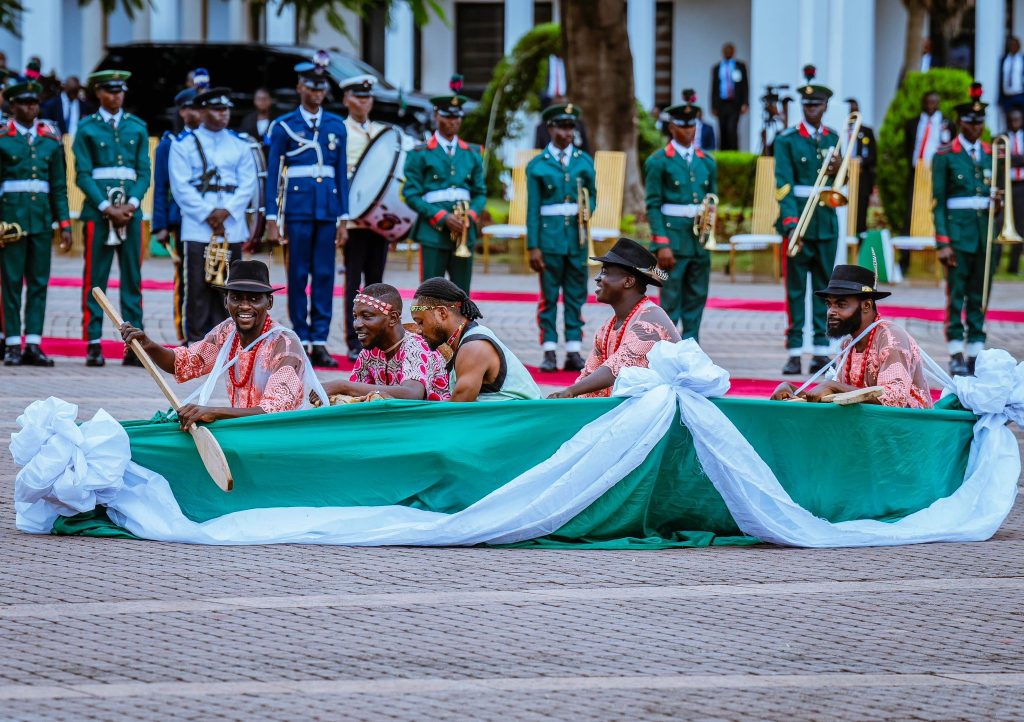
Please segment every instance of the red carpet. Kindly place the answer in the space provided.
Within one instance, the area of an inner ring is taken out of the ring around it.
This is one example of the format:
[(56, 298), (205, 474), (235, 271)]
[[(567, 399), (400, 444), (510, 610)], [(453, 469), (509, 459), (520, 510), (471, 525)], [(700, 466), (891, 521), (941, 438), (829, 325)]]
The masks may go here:
[[(713, 309), (756, 312), (785, 313), (784, 301), (779, 300), (712, 297), (708, 299), (707, 308)], [(946, 312), (941, 308), (892, 305), (882, 302), (880, 308), (883, 315), (894, 318), (908, 318), (942, 323)], [(477, 291), (471, 295), (477, 301), (538, 303), (539, 294), (531, 292)], [(1011, 323), (1024, 323), (1024, 310), (996, 310), (988, 310), (987, 318), (992, 321)], [(53, 277), (50, 281), (50, 287), (77, 288), (81, 286), (81, 278)], [(172, 281), (144, 280), (142, 285), (144, 290), (169, 291), (174, 290)], [(406, 299), (412, 298), (415, 289), (400, 289), (401, 296)], [(338, 298), (345, 293), (341, 285), (335, 287), (334, 294)], [(109, 288), (119, 288), (118, 279), (111, 279)], [(598, 303), (593, 296), (589, 296), (587, 303)]]

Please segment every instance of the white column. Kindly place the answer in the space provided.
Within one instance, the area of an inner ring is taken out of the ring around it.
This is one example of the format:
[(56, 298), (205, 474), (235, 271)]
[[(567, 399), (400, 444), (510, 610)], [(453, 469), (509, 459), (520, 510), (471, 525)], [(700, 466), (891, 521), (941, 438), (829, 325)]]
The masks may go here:
[(995, 101), (998, 97), (1000, 80), (999, 61), (1004, 51), (1006, 26), (1005, 17), (1005, 0), (976, 0), (975, 63), (975, 79), (984, 86), (984, 100), (990, 104), (987, 113), (987, 125), (994, 133), (1002, 126), (1000, 119), (1001, 112)]
[(35, 55), (39, 56), (42, 62), (42, 71), (45, 75), (52, 69), (60, 76), (64, 75), (63, 58), (63, 4), (61, 0), (37, 0), (25, 4), (21, 25), (21, 33), (26, 42), (22, 42), (20, 64), (18, 58), (8, 58), (8, 67), (12, 66), (20, 70), (24, 69), (29, 58)]
[(229, 21), (228, 36), (230, 40), (236, 42), (249, 40), (248, 33), (249, 4), (241, 0), (226, 0), (229, 6)]
[(635, 97), (647, 111), (654, 106), (655, 90), (655, 47), (655, 0), (628, 0), (627, 11), (627, 29), (633, 61), (634, 73)]
[[(277, 1), (266, 5), (266, 43), (271, 44), (296, 44), (296, 16), (294, 6), (288, 5), (281, 10)], [(221, 0), (210, 0), (216, 2)]]
[(533, 0), (505, 0), (504, 7), (504, 55), (510, 55), (519, 39), (529, 31), (534, 26)]
[(390, 23), (385, 32), (385, 63), (384, 74), (386, 79), (398, 88), (408, 90), (413, 87), (414, 73), (414, 21), (412, 7), (406, 2), (394, 2), (391, 9)]
[[(760, 135), (762, 121), (758, 98), (767, 84), (788, 84), (793, 88), (800, 76), (802, 56), (798, 37), (794, 37), (793, 18), (798, 16), (801, 4), (799, 0), (751, 0), (751, 44), (749, 69), (752, 106), (749, 133), (749, 148), (756, 153), (760, 148)], [(791, 119), (800, 112), (798, 102), (790, 105)]]
[(1024, 0), (1013, 0), (1012, 15), (1012, 34), (1019, 38), (1024, 37)]

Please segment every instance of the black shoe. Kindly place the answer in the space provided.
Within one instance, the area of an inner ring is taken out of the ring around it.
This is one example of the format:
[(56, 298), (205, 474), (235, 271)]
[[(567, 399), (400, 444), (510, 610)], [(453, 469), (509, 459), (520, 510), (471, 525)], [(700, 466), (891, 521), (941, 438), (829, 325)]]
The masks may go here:
[(101, 344), (97, 343), (91, 343), (87, 345), (86, 366), (91, 367), (101, 367), (105, 365), (105, 360), (102, 354)]
[(122, 363), (123, 366), (144, 368), (143, 364), (133, 350), (126, 348)]
[(326, 368), (337, 368), (339, 363), (327, 352), (325, 346), (321, 344), (312, 345), (312, 351), (310, 355), (310, 360), (314, 366)]
[(45, 355), (38, 344), (26, 344), (22, 356), (22, 365), (46, 367), (50, 367), (54, 366), (54, 361)]
[(19, 366), (23, 364), (22, 352), (20, 346), (11, 346), (5, 348), (3, 360), (4, 366)]
[(544, 351), (542, 362), (539, 367), (539, 371), (547, 373), (558, 371), (557, 364), (556, 352), (552, 350)]
[(347, 359), (352, 362), (354, 362), (358, 359), (361, 349), (355, 348), (350, 348), (347, 353)]
[(949, 365), (949, 371), (952, 376), (967, 376), (970, 372), (969, 366), (962, 353), (959, 353), (951, 355)]
[(563, 368), (564, 371), (582, 371), (585, 366), (585, 362), (579, 352), (567, 352), (565, 362)]
[(831, 360), (826, 356), (816, 355), (812, 357), (809, 369), (809, 373), (814, 374), (826, 366)]
[(782, 375), (800, 375), (802, 372), (801, 356), (790, 356), (782, 370)]
[(971, 356), (967, 358), (968, 374), (974, 376), (976, 367), (977, 356)]

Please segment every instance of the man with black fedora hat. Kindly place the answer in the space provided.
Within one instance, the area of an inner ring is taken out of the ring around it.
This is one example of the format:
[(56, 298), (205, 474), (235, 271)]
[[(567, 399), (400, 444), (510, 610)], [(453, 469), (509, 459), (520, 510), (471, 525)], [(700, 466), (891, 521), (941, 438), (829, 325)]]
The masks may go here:
[[(922, 353), (915, 340), (902, 328), (882, 319), (875, 303), (891, 293), (877, 290), (877, 273), (857, 265), (839, 265), (834, 268), (828, 287), (814, 293), (826, 303), (828, 337), (842, 340), (842, 349), (836, 360), (836, 378), (798, 396), (809, 401), (820, 401), (823, 396), (876, 386), (883, 387), (882, 395), (864, 402), (904, 408), (931, 408), (933, 404), (922, 361)], [(777, 388), (771, 398), (778, 401), (794, 397), (794, 388), (787, 381)]]
[[(277, 323), (269, 315), (275, 291), (283, 290), (270, 285), (268, 267), (262, 261), (235, 261), (230, 268), (228, 279), (220, 289), (223, 293), (223, 303), (229, 318), (214, 328), (201, 340), (188, 346), (169, 348), (153, 341), (141, 330), (126, 323), (119, 330), (126, 345), (137, 339), (156, 365), (181, 383), (210, 374), (224, 374), (230, 407), (219, 407), (188, 403), (177, 412), (183, 430), (195, 422), (208, 423), (216, 420), (299, 409), (305, 405), (308, 392), (319, 387), (302, 345), (295, 333)], [(220, 359), (221, 351), (227, 345), (227, 357)]]
[(668, 273), (658, 267), (657, 258), (647, 249), (632, 239), (621, 237), (606, 254), (595, 259), (603, 264), (595, 280), (597, 301), (611, 305), (615, 313), (602, 325), (594, 339), (594, 348), (576, 382), (562, 391), (552, 394), (547, 398), (607, 397), (620, 371), (628, 367), (648, 367), (647, 354), (661, 340), (680, 342), (680, 336), (674, 324), (664, 310), (646, 296), (648, 285), (661, 287), (668, 278)]

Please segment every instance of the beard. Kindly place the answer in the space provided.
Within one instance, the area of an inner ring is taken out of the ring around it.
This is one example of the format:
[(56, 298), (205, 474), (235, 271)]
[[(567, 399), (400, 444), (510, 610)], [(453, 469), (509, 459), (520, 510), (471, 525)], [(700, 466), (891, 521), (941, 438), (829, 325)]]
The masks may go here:
[(848, 318), (837, 321), (835, 325), (829, 324), (827, 327), (827, 337), (834, 339), (838, 339), (849, 335), (851, 336), (860, 328), (862, 317), (862, 313), (858, 311)]

